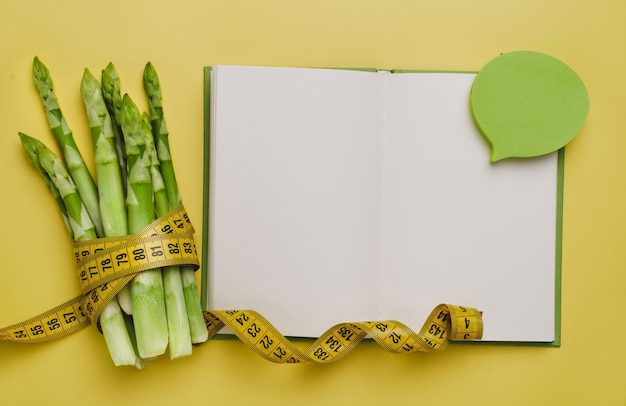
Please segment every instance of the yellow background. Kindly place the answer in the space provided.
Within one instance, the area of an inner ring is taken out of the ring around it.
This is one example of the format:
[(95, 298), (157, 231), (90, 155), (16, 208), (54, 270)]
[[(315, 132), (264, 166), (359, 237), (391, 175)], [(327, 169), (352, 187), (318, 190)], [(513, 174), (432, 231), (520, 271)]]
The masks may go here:
[(476, 70), (501, 52), (526, 49), (544, 52), (563, 60), (578, 72), (588, 87), (592, 108), (582, 132), (566, 147), (563, 258), (562, 348), (453, 345), (441, 352), (408, 356), (393, 355), (368, 342), (342, 360), (332, 365), (289, 366), (269, 364), (235, 340), (215, 340), (195, 349), (194, 356), (174, 362), (162, 357), (142, 371), (113, 367), (100, 335), (92, 328), (54, 342), (35, 345), (0, 344), (0, 403), (5, 404), (206, 404), (321, 404), (526, 405), (626, 405), (626, 324), (624, 320), (626, 277), (626, 4), (623, 0), (429, 1), (363, 0), (275, 1), (99, 1), (67, 0), (51, 1), (5, 0), (0, 3), (0, 181), (3, 234), (0, 247), (0, 327), (19, 322), (78, 294), (68, 239), (55, 206), (43, 183), (27, 163), (16, 136), (20, 130), (54, 145), (30, 75), (33, 56), (38, 55), (51, 69), (61, 105), (77, 140), (89, 160), (90, 137), (79, 94), (79, 83), (84, 67), (98, 73), (111, 60), (118, 66), (124, 89), (142, 104), (141, 72), (146, 61), (154, 62), (162, 81), (173, 152), (185, 205), (198, 229), (202, 218), (203, 65), (238, 64)]

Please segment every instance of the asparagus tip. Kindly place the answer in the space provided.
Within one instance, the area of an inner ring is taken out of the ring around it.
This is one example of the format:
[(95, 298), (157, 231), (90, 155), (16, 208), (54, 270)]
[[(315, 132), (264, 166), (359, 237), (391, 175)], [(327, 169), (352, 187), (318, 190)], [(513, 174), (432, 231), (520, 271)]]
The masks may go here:
[(119, 79), (118, 73), (116, 68), (112, 62), (109, 62), (102, 71), (103, 76), (108, 76), (112, 79)]
[(24, 133), (18, 132), (22, 146), (25, 152), (30, 163), (37, 168), (39, 167), (39, 162), (38, 155), (37, 151), (39, 142), (35, 138), (31, 137)]
[(37, 57), (36, 56), (33, 60), (33, 74), (34, 74), (36, 78), (44, 79), (48, 79), (49, 77), (49, 72), (47, 68), (43, 62)]

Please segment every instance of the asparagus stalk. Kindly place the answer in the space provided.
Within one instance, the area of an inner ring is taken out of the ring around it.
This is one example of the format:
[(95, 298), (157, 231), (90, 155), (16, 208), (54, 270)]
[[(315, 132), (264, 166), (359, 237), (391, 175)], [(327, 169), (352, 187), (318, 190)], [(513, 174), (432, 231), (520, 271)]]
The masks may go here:
[(137, 356), (137, 354), (133, 337), (126, 324), (125, 316), (118, 303), (117, 297), (113, 297), (103, 309), (99, 317), (100, 324), (105, 341), (111, 357), (116, 366), (129, 365), (133, 365), (138, 369), (142, 369), (144, 365), (144, 360)]
[[(101, 71), (103, 96), (110, 115), (115, 136), (115, 142), (122, 179), (125, 185), (127, 182), (128, 171), (127, 169), (126, 154), (122, 130), (120, 125), (122, 100), (121, 91), (121, 82), (117, 71), (114, 64), (110, 63)], [(132, 305), (130, 285), (126, 285), (118, 294), (118, 298), (120, 306), (126, 314), (132, 315)]]
[[(145, 138), (143, 121), (137, 107), (128, 95), (123, 96), (120, 123), (122, 127), (126, 149), (128, 173), (126, 205), (127, 205), (129, 230), (131, 234), (138, 232), (153, 221), (155, 216), (149, 158), (146, 153)], [(152, 269), (139, 273), (131, 282), (131, 293), (133, 316), (139, 354), (144, 359), (154, 358), (164, 353), (168, 344), (168, 332), (166, 311), (165, 307), (162, 274), (160, 269)]]
[(87, 212), (77, 188), (73, 180), (65, 168), (61, 160), (51, 151), (44, 144), (40, 143), (37, 149), (37, 154), (41, 167), (44, 169), (59, 192), (65, 204), (73, 235), (75, 241), (79, 241), (92, 240), (97, 238), (96, 230), (92, 220)]
[(128, 228), (125, 203), (124, 185), (121, 174), (117, 153), (115, 136), (110, 115), (105, 104), (100, 85), (97, 80), (86, 68), (81, 83), (81, 92), (93, 140), (95, 164), (99, 190), (99, 208), (103, 224), (103, 233), (105, 237), (114, 237), (128, 234)]
[(117, 70), (113, 64), (109, 63), (101, 73), (102, 89), (105, 102), (111, 117), (112, 125), (115, 136), (115, 145), (117, 150), (117, 154), (123, 182), (126, 183), (127, 171), (125, 147), (121, 128), (119, 124), (121, 111), (122, 100), (121, 91), (121, 84)]
[[(169, 337), (169, 350), (171, 360), (192, 354), (192, 344), (180, 269), (177, 265), (162, 268)], [(156, 215), (160, 217), (166, 215), (169, 211), (169, 204), (163, 179), (160, 170), (160, 165), (152, 136), (150, 118), (146, 113), (142, 117), (146, 139), (146, 148), (151, 164), (151, 174), (156, 210)]]
[(151, 131), (151, 125), (150, 118), (145, 112), (141, 116), (143, 128), (143, 132), (145, 136), (146, 151), (150, 164), (150, 168), (155, 206), (157, 216), (163, 216), (169, 212), (169, 203), (163, 178), (160, 169), (160, 164)]
[[(160, 81), (153, 65), (149, 62), (144, 69), (143, 82), (144, 88), (148, 97), (152, 129), (161, 170), (167, 192), (170, 210), (181, 204), (182, 200), (180, 196), (171, 156), (169, 141), (169, 135), (163, 111)], [(208, 331), (205, 324), (199, 297), (195, 273), (192, 267), (184, 266), (180, 269), (192, 341), (195, 345), (204, 342), (208, 339)]]
[[(96, 174), (99, 190), (99, 207), (103, 224), (104, 237), (113, 237), (128, 235), (128, 226), (126, 212), (124, 188), (119, 162), (117, 155), (116, 142), (111, 119), (104, 101), (101, 87), (97, 80), (86, 68), (81, 83), (81, 96), (83, 100), (93, 140)], [(113, 298), (104, 308), (99, 320), (110, 353), (121, 352), (128, 355), (124, 361), (141, 368), (141, 360), (135, 356), (135, 351), (117, 298)]]
[(20, 139), (24, 150), (30, 163), (38, 172), (51, 192), (60, 211), (70, 237), (73, 239), (73, 232), (69, 220), (65, 204), (58, 190), (45, 170), (40, 166), (37, 150), (43, 144), (39, 141), (23, 133), (19, 132)]
[[(123, 140), (123, 136), (119, 122), (120, 118), (122, 100), (120, 90), (120, 80), (115, 68), (110, 62), (101, 74), (102, 80), (101, 89), (105, 104), (108, 111), (112, 129), (114, 136), (114, 142), (118, 160), (122, 184), (126, 186), (127, 180), (127, 170), (125, 146)], [(132, 304), (130, 292), (130, 285), (126, 285), (117, 295), (118, 302), (123, 311), (128, 315), (132, 315)], [(122, 192), (125, 198), (126, 190), (124, 186)]]
[(63, 115), (54, 92), (53, 83), (48, 68), (35, 56), (33, 63), (33, 78), (44, 107), (50, 128), (58, 144), (70, 174), (77, 186), (80, 196), (99, 236), (103, 234), (102, 223), (99, 210), (97, 187), (74, 140), (73, 135)]

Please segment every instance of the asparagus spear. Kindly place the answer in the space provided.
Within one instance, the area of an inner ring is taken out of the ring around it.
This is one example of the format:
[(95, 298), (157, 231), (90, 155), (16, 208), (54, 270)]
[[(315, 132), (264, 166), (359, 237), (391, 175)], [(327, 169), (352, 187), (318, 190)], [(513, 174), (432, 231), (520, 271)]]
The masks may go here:
[[(162, 174), (164, 180), (169, 202), (169, 208), (173, 209), (181, 204), (182, 200), (180, 196), (171, 156), (169, 141), (169, 135), (163, 111), (161, 90), (159, 78), (153, 65), (149, 62), (144, 69), (143, 82), (148, 99), (152, 124), (152, 129)], [(204, 342), (208, 339), (208, 331), (206, 327), (199, 298), (195, 272), (192, 267), (185, 266), (180, 267), (187, 312), (189, 320), (192, 342), (198, 344)]]
[[(71, 233), (75, 241), (91, 240), (97, 237), (93, 223), (87, 212), (75, 185), (60, 159), (41, 142), (23, 133), (19, 133), (23, 147), (26, 152), (30, 162), (38, 169), (43, 169), (40, 173), (46, 182), (50, 180), (53, 188), (57, 190), (63, 202), (71, 227)], [(120, 334), (113, 329), (103, 329), (103, 334), (108, 347), (110, 355), (115, 365), (136, 365), (137, 359), (127, 334)], [(115, 311), (115, 301), (106, 306), (100, 316), (101, 325), (119, 326), (115, 320), (123, 313)]]
[(92, 220), (88, 214), (74, 181), (66, 170), (61, 160), (51, 151), (44, 144), (40, 143), (37, 148), (37, 154), (41, 166), (46, 172), (59, 192), (66, 206), (69, 219), (75, 241), (79, 241), (92, 240), (97, 238), (96, 230)]
[(103, 233), (105, 237), (114, 237), (128, 234), (128, 228), (125, 203), (124, 185), (121, 174), (117, 153), (115, 136), (111, 119), (104, 101), (101, 87), (97, 80), (86, 68), (81, 83), (81, 92), (93, 140), (95, 161), (99, 192), (99, 209), (103, 224)]
[[(192, 345), (190, 331), (180, 270), (179, 266), (170, 266), (162, 268), (169, 337), (169, 350), (171, 360), (192, 354)], [(146, 139), (146, 148), (151, 164), (151, 174), (156, 211), (156, 215), (160, 217), (166, 215), (169, 211), (169, 204), (163, 179), (160, 170), (160, 165), (152, 136), (150, 118), (146, 113), (142, 117)]]
[[(129, 230), (131, 234), (138, 232), (153, 221), (155, 216), (149, 158), (145, 150), (145, 136), (143, 124), (139, 110), (128, 95), (124, 95), (122, 105), (120, 123), (122, 127), (126, 149), (128, 174), (126, 205), (127, 205)], [(139, 354), (143, 359), (151, 359), (164, 353), (168, 343), (168, 333), (166, 311), (165, 307), (162, 274), (160, 269), (152, 269), (139, 273), (131, 282), (131, 294), (134, 324)]]
[(21, 132), (17, 134), (19, 135), (24, 150), (30, 163), (38, 172), (51, 192), (56, 202), (70, 236), (73, 240), (73, 232), (69, 220), (66, 206), (58, 190), (45, 170), (40, 166), (37, 150), (40, 146), (41, 142)]
[(150, 164), (150, 168), (155, 206), (157, 216), (163, 216), (169, 212), (169, 203), (164, 182), (160, 168), (160, 164), (151, 131), (151, 126), (150, 117), (144, 112), (141, 117), (143, 128), (143, 132), (145, 136), (146, 151)]
[[(101, 87), (97, 80), (86, 68), (81, 83), (81, 96), (83, 100), (93, 140), (96, 174), (99, 190), (99, 207), (103, 223), (104, 237), (115, 237), (129, 234), (126, 212), (124, 188), (117, 153), (114, 134), (111, 119), (104, 101)], [(111, 353), (121, 351), (126, 354), (135, 354), (118, 299), (114, 298), (104, 308), (99, 319), (102, 331)], [(141, 362), (139, 358), (132, 359), (129, 355), (127, 361), (141, 368)], [(123, 349), (119, 348), (122, 344), (129, 346)]]
[[(106, 107), (109, 112), (109, 116), (114, 137), (114, 142), (118, 160), (122, 184), (126, 186), (127, 179), (126, 156), (122, 133), (119, 123), (121, 106), (120, 83), (117, 72), (111, 63), (102, 72), (102, 82), (101, 89)], [(130, 286), (126, 285), (118, 294), (117, 297), (119, 304), (126, 314), (132, 315), (132, 306), (130, 292)], [(122, 193), (125, 198), (126, 189), (122, 186)], [(123, 211), (126, 216), (125, 207)]]
[[(109, 63), (102, 71), (101, 75), (102, 79), (102, 93), (110, 115), (115, 136), (115, 142), (122, 179), (125, 185), (127, 182), (128, 171), (127, 169), (126, 154), (122, 130), (120, 125), (122, 100), (121, 91), (121, 82), (117, 70), (113, 64)], [(120, 306), (126, 314), (132, 315), (132, 305), (130, 285), (126, 285), (118, 294), (118, 298)]]
[(54, 92), (53, 83), (48, 68), (35, 56), (33, 63), (33, 79), (45, 109), (49, 126), (58, 144), (66, 164), (73, 179), (76, 183), (80, 196), (99, 236), (103, 234), (102, 223), (99, 210), (97, 187), (74, 140), (73, 135), (63, 115)]
[(101, 73), (102, 87), (104, 99), (111, 117), (112, 125), (115, 136), (115, 143), (123, 182), (126, 182), (127, 173), (126, 156), (122, 131), (119, 124), (121, 111), (122, 99), (120, 87), (121, 85), (118, 73), (114, 65), (110, 62)]

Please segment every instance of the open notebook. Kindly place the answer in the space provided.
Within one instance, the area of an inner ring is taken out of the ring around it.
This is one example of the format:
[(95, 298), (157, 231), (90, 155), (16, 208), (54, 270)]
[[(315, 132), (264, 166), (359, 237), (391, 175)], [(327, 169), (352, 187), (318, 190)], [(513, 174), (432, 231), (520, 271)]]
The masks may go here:
[(395, 319), (417, 330), (430, 312), (439, 302), (465, 305), (482, 310), (485, 324), (483, 341), (558, 343), (562, 151), (539, 157), (490, 162), (489, 144), (474, 125), (469, 108), (469, 95), (475, 73), (404, 72), (233, 66), (206, 67), (206, 138), (203, 294), (207, 309), (254, 309), (262, 314), (287, 336), (316, 337), (338, 322)]

